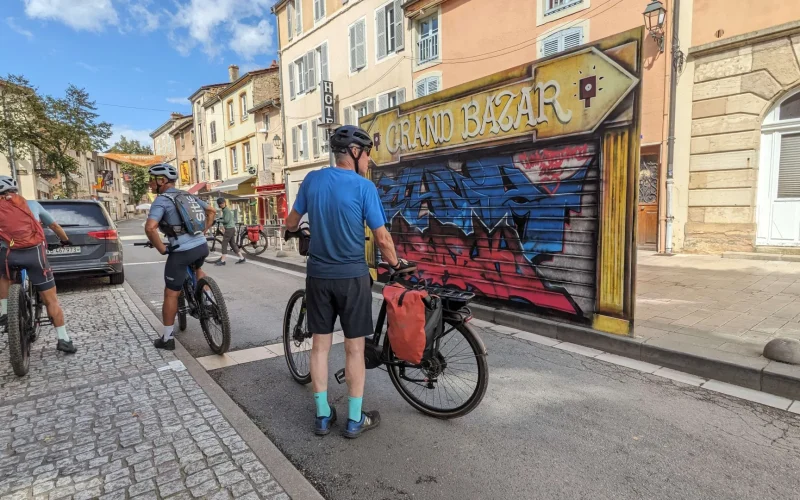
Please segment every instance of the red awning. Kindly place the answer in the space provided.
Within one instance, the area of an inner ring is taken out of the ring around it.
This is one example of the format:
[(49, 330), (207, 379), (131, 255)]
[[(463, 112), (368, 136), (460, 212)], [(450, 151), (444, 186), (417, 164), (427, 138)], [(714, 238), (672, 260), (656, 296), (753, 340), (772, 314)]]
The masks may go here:
[(188, 189), (188, 193), (191, 194), (196, 194), (202, 189), (206, 186), (207, 182), (201, 182), (192, 186)]
[(256, 193), (263, 194), (276, 194), (285, 192), (285, 184), (273, 184), (271, 185), (266, 185), (256, 186), (255, 189)]

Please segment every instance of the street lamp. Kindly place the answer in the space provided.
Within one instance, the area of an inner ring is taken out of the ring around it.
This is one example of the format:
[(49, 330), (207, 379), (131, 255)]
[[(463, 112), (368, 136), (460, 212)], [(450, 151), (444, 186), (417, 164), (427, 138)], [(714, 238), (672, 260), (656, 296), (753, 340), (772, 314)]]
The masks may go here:
[(273, 139), (273, 144), (276, 149), (282, 149), (282, 141), (279, 135), (276, 134)]
[(666, 11), (662, 3), (657, 0), (652, 0), (643, 13), (645, 27), (658, 45), (660, 52), (664, 52), (664, 33), (663, 29), (666, 16)]

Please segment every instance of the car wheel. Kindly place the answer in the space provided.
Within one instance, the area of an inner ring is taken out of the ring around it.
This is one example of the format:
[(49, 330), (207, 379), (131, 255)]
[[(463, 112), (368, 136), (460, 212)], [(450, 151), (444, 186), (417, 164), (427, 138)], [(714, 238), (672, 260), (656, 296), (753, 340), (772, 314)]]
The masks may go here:
[(110, 277), (110, 283), (113, 285), (121, 285), (124, 283), (125, 279), (124, 275), (124, 271), (114, 274), (113, 273)]

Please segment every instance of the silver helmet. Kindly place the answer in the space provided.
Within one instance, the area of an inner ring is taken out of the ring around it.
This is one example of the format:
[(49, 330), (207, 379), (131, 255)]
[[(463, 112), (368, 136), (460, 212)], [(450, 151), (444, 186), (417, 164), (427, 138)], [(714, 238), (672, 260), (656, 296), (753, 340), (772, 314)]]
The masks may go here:
[(0, 176), (0, 195), (9, 192), (18, 192), (18, 187), (16, 181), (12, 177), (8, 176)]
[(178, 177), (178, 173), (177, 168), (167, 163), (162, 163), (150, 167), (148, 171), (151, 176), (162, 176), (172, 181), (176, 181)]

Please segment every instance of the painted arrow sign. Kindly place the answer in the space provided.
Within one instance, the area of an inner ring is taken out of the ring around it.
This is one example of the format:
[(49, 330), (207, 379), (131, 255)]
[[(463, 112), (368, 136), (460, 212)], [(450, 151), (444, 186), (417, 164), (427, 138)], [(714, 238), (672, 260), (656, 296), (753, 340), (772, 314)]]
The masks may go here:
[(639, 80), (595, 47), (591, 47), (526, 68), (526, 78), (515, 78), (511, 71), (506, 85), (500, 73), (485, 80), (491, 83), (473, 93), (459, 92), (458, 88), (443, 92), (440, 99), (423, 99), (407, 103), (382, 113), (364, 117), (360, 124), (376, 138), (376, 147), (371, 156), (377, 165), (396, 162), (404, 157), (522, 136), (533, 136), (538, 139), (573, 136), (593, 132), (616, 107), (638, 84)]

